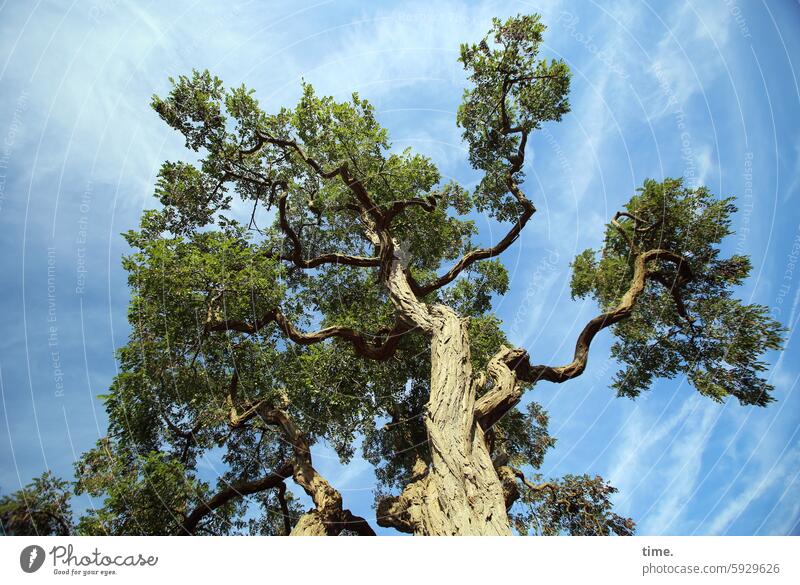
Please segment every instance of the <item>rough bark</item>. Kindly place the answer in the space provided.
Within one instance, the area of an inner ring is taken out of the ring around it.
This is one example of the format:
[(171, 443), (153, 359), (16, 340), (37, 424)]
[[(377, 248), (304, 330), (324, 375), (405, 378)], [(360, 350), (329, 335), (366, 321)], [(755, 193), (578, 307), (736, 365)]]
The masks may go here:
[(431, 307), (432, 331), (431, 390), (425, 418), (432, 464), (426, 469), (420, 461), (413, 472), (418, 478), (406, 487), (400, 497), (383, 499), (378, 505), (378, 524), (421, 535), (506, 535), (511, 534), (502, 484), (493, 466), (483, 429), (475, 415), (476, 385), (472, 376), (469, 341), (465, 321), (449, 308), (438, 305)]

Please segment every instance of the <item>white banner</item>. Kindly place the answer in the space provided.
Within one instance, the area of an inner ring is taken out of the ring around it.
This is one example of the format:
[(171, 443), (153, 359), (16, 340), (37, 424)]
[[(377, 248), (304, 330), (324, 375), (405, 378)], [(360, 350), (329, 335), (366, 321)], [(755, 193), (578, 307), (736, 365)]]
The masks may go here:
[(0, 539), (0, 573), (3, 584), (55, 582), (160, 583), (231, 583), (234, 579), (251, 578), (260, 583), (292, 582), (305, 584), (317, 579), (330, 583), (412, 582), (429, 584), (472, 583), (496, 583), (500, 579), (513, 579), (520, 584), (548, 582), (635, 583), (800, 583), (798, 568), (798, 540), (794, 537), (697, 537), (427, 538), (147, 537), (9, 537)]

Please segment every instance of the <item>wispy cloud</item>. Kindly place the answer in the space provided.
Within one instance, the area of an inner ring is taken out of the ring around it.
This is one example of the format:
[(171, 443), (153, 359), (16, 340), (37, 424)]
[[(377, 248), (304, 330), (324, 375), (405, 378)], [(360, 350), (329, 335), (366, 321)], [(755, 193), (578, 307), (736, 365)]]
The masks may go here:
[[(766, 465), (749, 475), (749, 480), (739, 494), (729, 500), (714, 514), (709, 523), (695, 530), (698, 533), (714, 535), (727, 533), (735, 522), (745, 513), (750, 506), (767, 492), (775, 485), (785, 485), (787, 492), (797, 479), (798, 468), (800, 468), (800, 449), (796, 446), (781, 457), (776, 457), (771, 453), (762, 459), (772, 459), (773, 463), (767, 468)], [(778, 511), (777, 523), (785, 528), (775, 527), (765, 533), (785, 534), (792, 528), (787, 526), (787, 521), (796, 522), (798, 512), (790, 513), (786, 518), (782, 512)], [(792, 502), (785, 491), (777, 500), (772, 512), (786, 504), (792, 505), (792, 503), (800, 506), (800, 502)], [(789, 501), (783, 503), (784, 498)], [(764, 518), (765, 523), (769, 515)]]
[(669, 415), (659, 408), (655, 411), (643, 406), (636, 417), (630, 421), (620, 441), (609, 476), (611, 483), (621, 491), (619, 502), (622, 510), (629, 510), (634, 501), (647, 502), (644, 513), (638, 519), (640, 532), (644, 534), (659, 534), (680, 531), (682, 518), (687, 514), (686, 504), (695, 489), (702, 466), (703, 459), (718, 412), (718, 406), (696, 395), (692, 395), (683, 401), (676, 413)]

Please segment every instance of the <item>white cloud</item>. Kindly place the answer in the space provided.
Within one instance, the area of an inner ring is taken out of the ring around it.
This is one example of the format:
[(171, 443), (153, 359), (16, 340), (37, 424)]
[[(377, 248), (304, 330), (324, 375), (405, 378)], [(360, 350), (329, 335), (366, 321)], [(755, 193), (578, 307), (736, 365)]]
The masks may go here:
[(687, 512), (686, 505), (695, 489), (702, 466), (702, 459), (720, 407), (696, 395), (692, 395), (675, 411), (672, 407), (655, 412), (644, 403), (640, 404), (635, 416), (631, 416), (619, 441), (620, 445), (613, 457), (614, 462), (608, 475), (609, 482), (620, 490), (619, 508), (628, 514), (635, 500), (647, 511), (638, 518), (641, 534), (656, 534), (679, 531), (681, 520)]
[[(645, 534), (662, 534), (668, 532), (681, 532), (681, 521), (687, 513), (687, 504), (694, 492), (702, 466), (702, 459), (716, 419), (719, 415), (718, 405), (705, 401), (689, 414), (687, 422), (677, 434), (665, 452), (665, 461), (659, 464), (658, 475), (667, 482), (660, 484), (664, 487), (649, 509), (641, 525), (641, 531)], [(694, 396), (692, 400), (700, 400)]]
[[(788, 491), (796, 477), (796, 470), (800, 461), (800, 448), (795, 447), (782, 457), (775, 457), (773, 451), (769, 450), (773, 462), (768, 469), (765, 464), (755, 473), (751, 474), (751, 479), (737, 496), (726, 501), (725, 505), (713, 515), (708, 525), (703, 526), (700, 532), (711, 535), (723, 535), (727, 533), (733, 523), (740, 518), (750, 505), (776, 484), (786, 485)], [(772, 529), (767, 532), (774, 534), (786, 534), (788, 529)], [(775, 501), (775, 507), (782, 507), (786, 493)], [(797, 518), (797, 513), (788, 515), (794, 523)]]
[(716, 5), (708, 3), (699, 3), (695, 5), (685, 1), (667, 22), (655, 16), (665, 35), (658, 42), (650, 63), (652, 73), (661, 84), (665, 79), (679, 104), (686, 104), (692, 96), (703, 91), (723, 69), (722, 65), (727, 65), (723, 50), (729, 39), (729, 26), (726, 12)]

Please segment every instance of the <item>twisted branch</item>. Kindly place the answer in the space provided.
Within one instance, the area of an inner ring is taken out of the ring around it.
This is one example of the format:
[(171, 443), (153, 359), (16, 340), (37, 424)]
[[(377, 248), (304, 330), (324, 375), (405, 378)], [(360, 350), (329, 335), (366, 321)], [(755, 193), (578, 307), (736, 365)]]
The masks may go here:
[(579, 335), (576, 343), (573, 360), (568, 364), (556, 367), (543, 365), (531, 365), (527, 353), (518, 357), (510, 356), (506, 362), (509, 368), (514, 371), (520, 380), (533, 383), (543, 380), (559, 383), (572, 379), (582, 374), (587, 364), (590, 345), (598, 332), (617, 323), (630, 316), (640, 295), (644, 291), (647, 280), (656, 278), (657, 271), (649, 270), (647, 266), (648, 262), (662, 260), (674, 264), (681, 278), (692, 279), (692, 273), (687, 261), (680, 255), (665, 249), (654, 249), (637, 255), (634, 260), (634, 272), (630, 286), (616, 307), (599, 315), (587, 323)]
[(237, 393), (233, 383), (230, 391), (231, 409), (229, 420), (232, 428), (240, 428), (256, 418), (264, 424), (277, 427), (293, 452), (292, 458), (280, 465), (278, 469), (257, 480), (245, 480), (231, 484), (192, 511), (183, 523), (182, 527), (186, 534), (194, 534), (200, 521), (208, 514), (234, 499), (269, 489), (278, 488), (278, 498), (281, 505), (285, 528), (288, 535), (290, 527), (284, 480), (290, 477), (312, 498), (315, 508), (301, 516), (291, 534), (337, 535), (344, 530), (349, 530), (361, 535), (374, 535), (374, 531), (364, 519), (343, 508), (341, 494), (330, 485), (313, 467), (309, 444), (302, 432), (298, 429), (287, 412), (273, 407), (266, 401), (261, 401), (250, 407), (241, 415), (237, 414), (234, 400)]
[(443, 275), (424, 285), (417, 283), (410, 275), (408, 276), (412, 290), (416, 295), (422, 297), (448, 284), (457, 278), (459, 274), (476, 262), (482, 260), (498, 256), (513, 244), (536, 211), (535, 205), (525, 196), (514, 176), (522, 169), (525, 159), (525, 150), (529, 131), (521, 127), (510, 127), (506, 112), (505, 101), (507, 89), (501, 98), (501, 110), (503, 114), (503, 127), (500, 131), (505, 135), (519, 133), (520, 137), (517, 152), (508, 159), (509, 166), (506, 170), (505, 179), (507, 189), (515, 198), (522, 209), (520, 216), (502, 239), (496, 245), (486, 248), (478, 248), (467, 253), (448, 271)]
[(278, 200), (279, 222), (282, 230), (292, 242), (292, 250), (290, 254), (281, 258), (290, 260), (298, 267), (304, 269), (312, 269), (324, 264), (335, 264), (362, 267), (376, 267), (380, 265), (380, 259), (376, 257), (368, 257), (348, 255), (336, 253), (326, 253), (308, 260), (303, 259), (301, 239), (288, 222), (286, 209), (287, 197), (285, 190)]
[(330, 326), (311, 333), (305, 333), (299, 330), (295, 326), (283, 313), (276, 309), (272, 309), (251, 322), (231, 319), (210, 322), (205, 325), (205, 332), (233, 331), (250, 334), (256, 334), (263, 328), (271, 323), (275, 323), (284, 334), (291, 340), (301, 345), (309, 345), (321, 342), (331, 338), (339, 338), (351, 343), (357, 354), (370, 359), (381, 361), (390, 358), (396, 350), (402, 336), (410, 330), (405, 324), (398, 320), (392, 329), (387, 332), (382, 343), (376, 344), (368, 340), (366, 335), (359, 331), (349, 327), (339, 326)]

